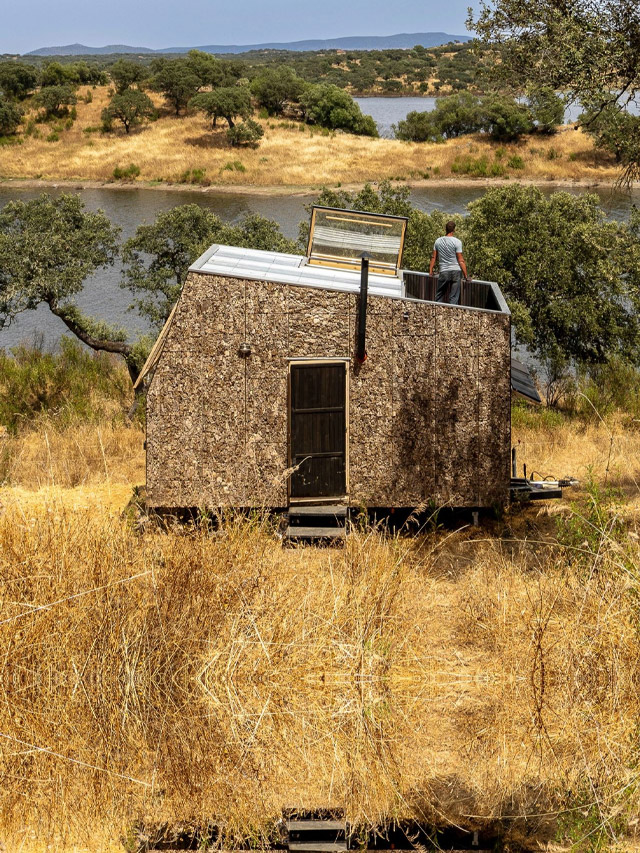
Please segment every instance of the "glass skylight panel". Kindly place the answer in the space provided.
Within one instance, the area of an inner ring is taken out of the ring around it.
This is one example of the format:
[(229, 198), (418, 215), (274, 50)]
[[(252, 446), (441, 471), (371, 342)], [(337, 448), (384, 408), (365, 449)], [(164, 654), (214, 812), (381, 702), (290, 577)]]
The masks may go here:
[(368, 254), (370, 271), (396, 276), (400, 264), (407, 222), (406, 218), (339, 209), (314, 207), (312, 212), (308, 250), (308, 263), (341, 268), (360, 269), (363, 252)]

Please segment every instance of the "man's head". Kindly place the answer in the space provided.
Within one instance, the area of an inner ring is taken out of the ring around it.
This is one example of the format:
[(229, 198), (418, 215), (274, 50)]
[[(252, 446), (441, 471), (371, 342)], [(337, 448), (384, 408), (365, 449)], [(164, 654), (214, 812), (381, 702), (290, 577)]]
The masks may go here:
[(448, 235), (454, 232), (455, 231), (456, 223), (452, 220), (451, 220), (446, 223), (445, 227), (446, 231), (446, 235)]

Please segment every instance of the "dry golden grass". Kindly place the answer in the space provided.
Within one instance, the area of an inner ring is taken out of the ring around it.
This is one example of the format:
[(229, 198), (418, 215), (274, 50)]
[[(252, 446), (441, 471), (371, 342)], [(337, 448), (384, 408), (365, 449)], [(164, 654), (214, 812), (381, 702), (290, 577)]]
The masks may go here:
[[(58, 142), (46, 142), (47, 129), (39, 139), (25, 137), (22, 144), (2, 148), (1, 177), (6, 179), (110, 181), (115, 168), (136, 164), (140, 169), (139, 182), (177, 182), (187, 170), (205, 170), (205, 180), (215, 186), (288, 187), (318, 187), (324, 184), (353, 184), (397, 177), (420, 181), (425, 175), (440, 179), (461, 179), (450, 170), (457, 157), (487, 158), (489, 165), (494, 162), (497, 148), (505, 149), (500, 161), (504, 166), (515, 153), (524, 160), (524, 169), (506, 168), (511, 180), (549, 181), (614, 182), (620, 175), (611, 157), (595, 151), (585, 134), (568, 129), (551, 138), (531, 137), (518, 144), (498, 146), (476, 135), (440, 144), (417, 144), (385, 139), (373, 139), (341, 133), (327, 135), (298, 123), (264, 120), (265, 137), (257, 149), (230, 148), (226, 143), (224, 124), (213, 132), (208, 121), (201, 115), (175, 118), (169, 115), (126, 136), (123, 130), (108, 135), (83, 133), (83, 128), (100, 126), (100, 113), (108, 100), (106, 86), (93, 91), (93, 103), (77, 105), (78, 118), (71, 129), (62, 131)], [(224, 167), (239, 161), (245, 170)]]
[[(70, 427), (54, 437), (36, 432), (15, 440), (12, 479), (21, 487), (5, 488), (0, 496), (0, 630), (3, 701), (0, 705), (0, 837), (10, 850), (108, 849), (140, 819), (149, 825), (216, 822), (229, 845), (247, 838), (258, 844), (272, 836), (283, 807), (343, 807), (353, 822), (368, 825), (398, 817), (473, 828), (500, 817), (513, 835), (554, 836), (556, 811), (591, 803), (605, 835), (617, 811), (629, 818), (638, 813), (637, 776), (638, 661), (637, 592), (640, 551), (635, 522), (622, 542), (605, 528), (576, 549), (553, 544), (554, 517), (545, 507), (507, 517), (504, 530), (437, 532), (412, 540), (387, 538), (374, 532), (354, 534), (343, 550), (283, 550), (267, 524), (229, 521), (221, 531), (153, 530), (138, 534), (116, 514), (143, 473), (140, 431)], [(523, 456), (579, 474), (591, 464), (596, 478), (603, 478), (609, 456), (610, 428), (565, 425), (547, 433), (530, 427), (517, 432)], [(609, 462), (638, 457), (635, 436), (618, 432)]]
[(529, 475), (554, 478), (574, 476), (584, 483), (590, 480), (621, 490), (625, 496), (628, 509), (640, 509), (640, 430), (618, 415), (613, 415), (605, 420), (586, 423), (579, 420), (565, 422), (558, 426), (543, 427), (529, 426), (518, 426), (512, 430), (512, 445), (516, 447), (520, 475), (524, 462)]
[(102, 484), (118, 485), (144, 482), (143, 432), (139, 426), (112, 423), (106, 419), (102, 424), (75, 424), (65, 428), (58, 427), (54, 419), (43, 418), (37, 428), (24, 430), (15, 437), (7, 433), (0, 434), (0, 461), (2, 465), (2, 478), (8, 485), (36, 489), (47, 487), (69, 488)]
[(616, 548), (609, 547), (598, 572), (578, 574), (555, 554), (533, 566), (506, 556), (501, 545), (460, 534), (457, 546), (472, 555), (472, 567), (452, 578), (436, 569), (437, 550), (453, 545), (437, 537), (416, 542), (389, 540), (373, 533), (353, 535), (344, 551), (287, 551), (260, 525), (231, 524), (215, 536), (206, 531), (135, 534), (122, 521), (52, 505), (22, 513), (14, 506), (0, 516), (0, 641), (2, 645), (4, 702), (0, 706), (0, 768), (5, 784), (0, 792), (0, 833), (9, 844), (29, 849), (31, 838), (53, 839), (56, 849), (124, 834), (135, 820), (218, 824), (228, 844), (246, 838), (265, 843), (284, 807), (344, 807), (350, 820), (364, 825), (402, 816), (441, 824), (451, 821), (473, 828), (488, 818), (544, 813), (567, 805), (568, 793), (590, 785), (605, 819), (621, 800), (635, 809), (638, 631), (632, 577), (618, 569)]

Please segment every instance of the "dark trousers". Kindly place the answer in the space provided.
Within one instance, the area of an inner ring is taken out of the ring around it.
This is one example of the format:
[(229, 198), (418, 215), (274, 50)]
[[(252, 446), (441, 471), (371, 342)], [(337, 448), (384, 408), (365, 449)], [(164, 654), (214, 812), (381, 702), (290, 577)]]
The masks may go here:
[[(461, 270), (447, 270), (449, 271), (440, 272), (438, 278), (438, 284), (436, 294), (436, 301), (441, 302), (448, 301), (449, 304), (453, 304), (458, 305), (460, 301), (461, 275)], [(449, 295), (448, 300), (445, 297), (449, 287)]]

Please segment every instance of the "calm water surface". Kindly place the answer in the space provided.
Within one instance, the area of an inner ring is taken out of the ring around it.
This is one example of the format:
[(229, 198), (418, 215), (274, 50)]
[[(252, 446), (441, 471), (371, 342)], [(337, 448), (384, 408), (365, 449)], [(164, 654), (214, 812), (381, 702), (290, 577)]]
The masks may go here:
[[(314, 200), (314, 195), (278, 196), (261, 196), (243, 193), (227, 193), (138, 189), (116, 189), (102, 188), (77, 191), (89, 210), (102, 209), (113, 222), (121, 227), (123, 240), (132, 235), (140, 224), (153, 222), (159, 213), (185, 203), (196, 203), (214, 212), (226, 221), (235, 222), (247, 214), (255, 212), (278, 221), (286, 236), (296, 238), (299, 223), (308, 217), (305, 207)], [(135, 312), (129, 311), (130, 293), (120, 287), (121, 268), (117, 265), (100, 271), (89, 279), (77, 300), (81, 308), (96, 317), (125, 327), (133, 337), (147, 330), (146, 322)], [(42, 305), (37, 311), (24, 312), (10, 327), (0, 330), (0, 348), (10, 348), (23, 341), (32, 341), (35, 334), (43, 334), (46, 345), (53, 346), (67, 328)], [(414, 204), (424, 211), (441, 210), (448, 214), (464, 213), (467, 204), (485, 193), (485, 187), (479, 184), (471, 186), (437, 186), (414, 189), (411, 196)], [(598, 194), (610, 218), (625, 219), (632, 203), (640, 204), (640, 190), (628, 195), (602, 188)], [(27, 201), (39, 195), (42, 190), (6, 188), (0, 187), (0, 208), (13, 199)], [(53, 188), (46, 191), (56, 196), (66, 190)], [(428, 100), (424, 99), (373, 99), (394, 102), (402, 100)], [(552, 187), (541, 186), (542, 191), (546, 194), (553, 192)], [(570, 191), (578, 195), (583, 189), (573, 187)]]
[[(354, 99), (360, 105), (362, 112), (372, 116), (375, 121), (381, 136), (393, 139), (394, 134), (392, 126), (405, 118), (408, 113), (413, 111), (422, 112), (429, 112), (434, 109), (438, 99), (433, 97), (367, 97)], [(576, 102), (568, 105), (565, 110), (564, 123), (568, 124), (576, 121), (583, 110), (580, 103)], [(630, 112), (637, 115), (640, 111), (640, 107), (638, 103), (632, 101), (628, 106)]]

